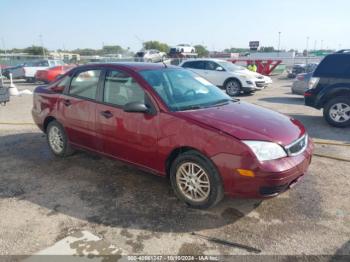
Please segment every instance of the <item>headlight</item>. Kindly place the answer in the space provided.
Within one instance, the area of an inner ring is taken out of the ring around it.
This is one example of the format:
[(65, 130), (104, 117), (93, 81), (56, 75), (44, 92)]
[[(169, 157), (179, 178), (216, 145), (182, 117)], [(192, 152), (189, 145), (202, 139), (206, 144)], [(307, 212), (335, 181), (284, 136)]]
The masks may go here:
[(278, 144), (271, 142), (259, 141), (255, 141), (248, 140), (244, 141), (241, 141), (245, 144), (252, 150), (260, 162), (261, 161), (271, 160), (278, 159), (284, 157), (288, 156), (287, 155), (284, 149)]

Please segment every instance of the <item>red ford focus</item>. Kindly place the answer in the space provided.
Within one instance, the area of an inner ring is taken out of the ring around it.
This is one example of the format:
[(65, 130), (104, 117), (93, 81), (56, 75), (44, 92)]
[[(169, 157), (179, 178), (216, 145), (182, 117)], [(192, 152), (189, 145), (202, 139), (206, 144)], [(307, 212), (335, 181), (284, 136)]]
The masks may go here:
[(47, 135), (48, 146), (56, 156), (65, 157), (73, 153), (75, 149), (88, 150), (135, 165), (157, 175), (168, 176), (177, 197), (192, 207), (207, 208), (219, 202), (224, 195), (250, 197), (271, 197), (283, 192), (295, 184), (305, 173), (310, 163), (313, 146), (303, 125), (296, 120), (281, 114), (231, 98), (203, 78), (182, 68), (148, 63), (124, 63), (122, 64), (96, 64), (77, 67), (50, 85), (37, 87), (34, 94), (33, 117), (36, 123)]

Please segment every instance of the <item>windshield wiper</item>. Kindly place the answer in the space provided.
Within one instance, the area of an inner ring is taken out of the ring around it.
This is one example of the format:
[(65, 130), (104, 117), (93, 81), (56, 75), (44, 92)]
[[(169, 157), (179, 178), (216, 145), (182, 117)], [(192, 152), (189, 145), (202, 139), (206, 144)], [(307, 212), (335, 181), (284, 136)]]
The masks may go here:
[(237, 102), (241, 100), (234, 98), (230, 99), (223, 99), (219, 100), (209, 106), (222, 106), (227, 104), (231, 101), (232, 102)]
[(187, 106), (179, 108), (179, 111), (194, 110), (198, 109), (202, 109), (203, 107), (204, 106), (196, 105), (189, 105), (191, 106)]

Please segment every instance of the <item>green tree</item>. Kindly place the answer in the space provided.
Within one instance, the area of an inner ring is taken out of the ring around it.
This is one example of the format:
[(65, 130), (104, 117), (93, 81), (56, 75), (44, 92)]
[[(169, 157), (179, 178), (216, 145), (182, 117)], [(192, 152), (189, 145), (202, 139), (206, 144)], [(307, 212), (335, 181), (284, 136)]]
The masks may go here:
[(43, 55), (43, 49), (45, 53), (48, 54), (48, 50), (47, 49), (40, 46), (34, 46), (33, 44), (33, 46), (25, 48), (24, 50), (23, 48), (23, 52), (31, 55)]
[(232, 48), (228, 48), (224, 49), (224, 52), (229, 53), (245, 53), (250, 51), (250, 49), (246, 48), (240, 48), (230, 47)]
[(208, 57), (209, 53), (209, 52), (206, 48), (205, 46), (201, 45), (195, 45), (196, 53), (197, 53), (199, 57)]
[(120, 54), (124, 53), (125, 50), (120, 46), (118, 45), (106, 45), (108, 46), (103, 46), (102, 50), (101, 51), (102, 54)]
[(169, 51), (169, 47), (166, 43), (162, 43), (158, 41), (146, 41), (148, 42), (144, 42), (143, 45), (144, 49), (156, 49), (162, 52), (164, 52), (168, 53)]
[(83, 56), (91, 56), (96, 55), (98, 54), (98, 50), (87, 48), (83, 48), (85, 49), (77, 49), (73, 50), (73, 53), (76, 53)]

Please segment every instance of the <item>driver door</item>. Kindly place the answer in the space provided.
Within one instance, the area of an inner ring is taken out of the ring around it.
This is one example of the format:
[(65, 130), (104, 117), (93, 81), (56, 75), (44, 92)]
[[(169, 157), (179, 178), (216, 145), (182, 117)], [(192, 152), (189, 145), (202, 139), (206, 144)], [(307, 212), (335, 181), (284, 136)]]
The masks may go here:
[(147, 94), (141, 85), (139, 85), (131, 75), (121, 70), (113, 70), (106, 71), (103, 86), (103, 90), (100, 98), (101, 102), (96, 107), (96, 132), (100, 142), (100, 151), (106, 154), (120, 159), (129, 162), (154, 169), (157, 149), (158, 125), (158, 115), (155, 113), (124, 112), (123, 105), (133, 102), (141, 102), (151, 106)]

